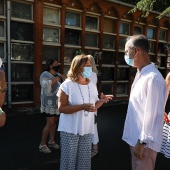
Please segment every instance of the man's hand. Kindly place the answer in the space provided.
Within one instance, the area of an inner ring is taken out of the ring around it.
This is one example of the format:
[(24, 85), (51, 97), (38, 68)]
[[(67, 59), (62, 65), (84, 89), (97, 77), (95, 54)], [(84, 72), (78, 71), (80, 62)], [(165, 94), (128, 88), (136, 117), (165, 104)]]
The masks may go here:
[(133, 152), (136, 158), (142, 160), (144, 159), (143, 154), (144, 149), (144, 145), (139, 143), (138, 141), (133, 149)]

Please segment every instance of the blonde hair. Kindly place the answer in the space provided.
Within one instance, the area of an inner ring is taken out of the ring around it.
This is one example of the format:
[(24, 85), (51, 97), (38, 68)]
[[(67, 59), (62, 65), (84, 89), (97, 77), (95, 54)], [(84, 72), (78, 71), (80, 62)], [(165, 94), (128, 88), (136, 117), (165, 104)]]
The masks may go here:
[(71, 63), (71, 65), (67, 75), (68, 78), (75, 82), (76, 81), (78, 80), (78, 75), (83, 71), (83, 67), (84, 67), (89, 59), (90, 59), (88, 55), (87, 55), (81, 54), (83, 55), (78, 55), (74, 57)]
[(98, 71), (96, 66), (95, 61), (93, 57), (94, 56), (88, 55), (87, 55), (90, 59), (91, 60), (92, 70), (94, 72), (97, 74), (98, 74)]

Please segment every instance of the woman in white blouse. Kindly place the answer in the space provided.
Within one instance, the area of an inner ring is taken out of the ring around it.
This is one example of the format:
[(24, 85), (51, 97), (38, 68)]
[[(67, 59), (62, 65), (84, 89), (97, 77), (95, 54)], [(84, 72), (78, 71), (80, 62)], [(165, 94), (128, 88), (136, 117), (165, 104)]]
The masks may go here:
[(68, 78), (62, 83), (58, 92), (58, 106), (60, 114), (60, 118), (59, 122), (58, 131), (60, 131), (61, 156), (60, 163), (60, 169), (63, 170), (77, 170), (75, 169), (91, 170), (91, 149), (92, 135), (94, 132), (94, 114), (97, 110), (104, 102), (108, 102), (112, 97), (111, 95), (106, 96), (103, 94), (101, 94), (101, 99), (98, 98), (98, 92), (95, 84), (89, 79), (92, 73), (91, 62), (90, 58), (86, 55), (77, 55), (72, 61), (70, 69), (68, 73)]

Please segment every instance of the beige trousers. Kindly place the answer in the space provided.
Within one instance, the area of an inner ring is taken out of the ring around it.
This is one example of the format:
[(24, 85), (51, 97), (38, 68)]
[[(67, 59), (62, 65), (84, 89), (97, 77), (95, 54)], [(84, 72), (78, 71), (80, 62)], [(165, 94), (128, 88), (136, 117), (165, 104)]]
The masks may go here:
[(130, 146), (131, 153), (132, 157), (132, 170), (154, 170), (156, 160), (157, 152), (154, 151), (149, 148), (145, 148), (144, 151), (143, 155), (144, 159), (142, 160), (136, 158), (133, 152), (133, 147)]

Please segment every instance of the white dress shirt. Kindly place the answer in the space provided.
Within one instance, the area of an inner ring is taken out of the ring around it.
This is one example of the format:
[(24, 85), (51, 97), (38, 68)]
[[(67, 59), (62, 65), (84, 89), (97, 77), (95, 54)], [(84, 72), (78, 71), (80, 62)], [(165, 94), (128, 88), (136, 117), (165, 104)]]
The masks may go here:
[(131, 92), (128, 107), (126, 118), (125, 122), (123, 135), (122, 139), (126, 142), (131, 146), (135, 146), (138, 140), (138, 139), (148, 144), (145, 146), (157, 152), (161, 151), (160, 150), (162, 140), (162, 136), (164, 117), (164, 110), (167, 98), (167, 88), (166, 83), (160, 72), (157, 69), (154, 64), (150, 64), (142, 68), (142, 70), (137, 72), (136, 76), (131, 88)]

